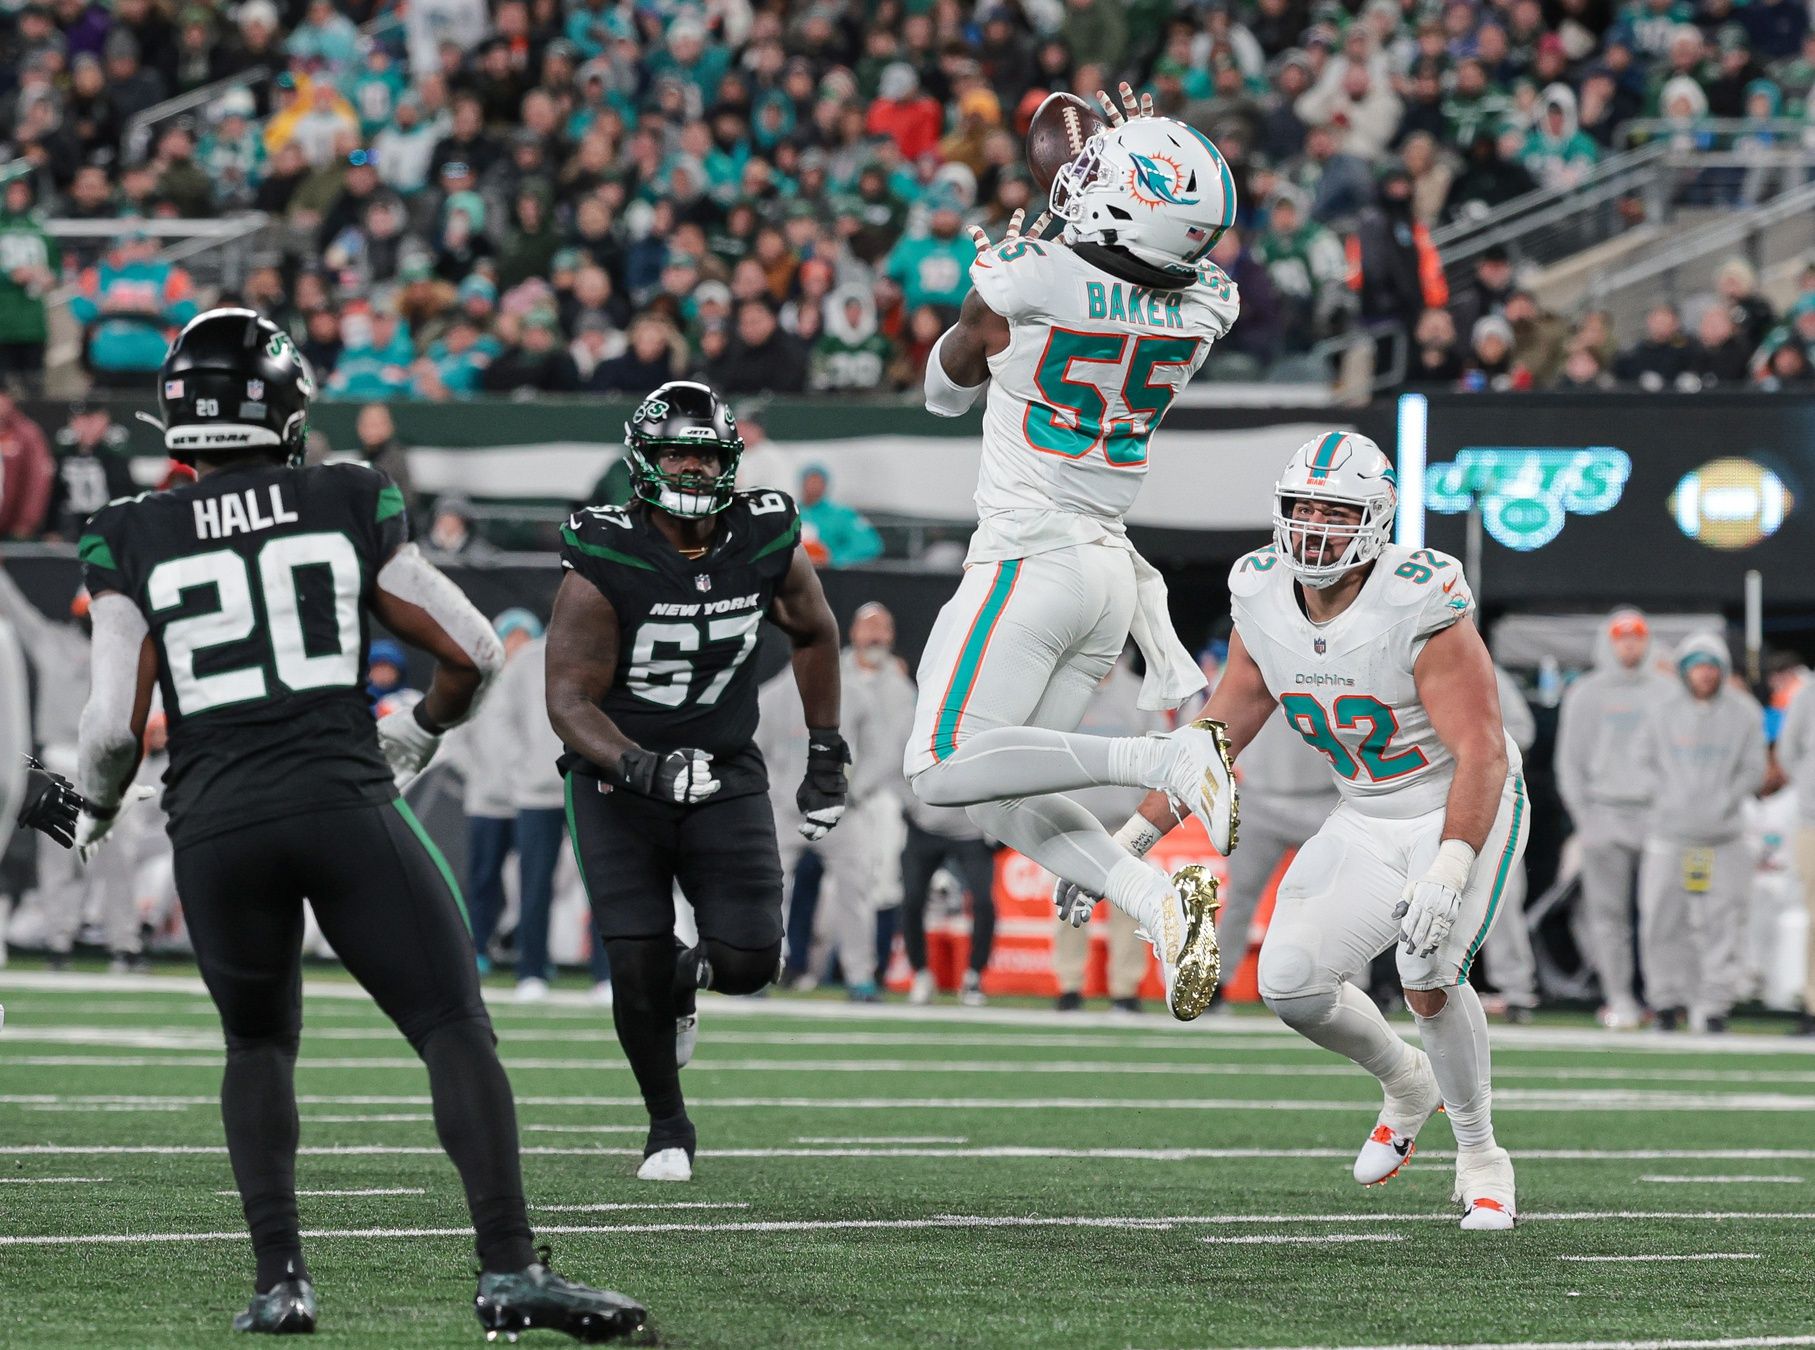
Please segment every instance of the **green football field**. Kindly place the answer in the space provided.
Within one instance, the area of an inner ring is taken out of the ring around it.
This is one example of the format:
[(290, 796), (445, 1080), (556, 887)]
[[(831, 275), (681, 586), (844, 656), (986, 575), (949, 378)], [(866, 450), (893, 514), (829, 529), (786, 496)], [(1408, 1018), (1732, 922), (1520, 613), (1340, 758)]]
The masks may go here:
[[(1062, 1018), (1037, 1008), (853, 1010), (834, 1000), (704, 1000), (701, 1052), (684, 1076), (703, 1149), (691, 1186), (636, 1182), (643, 1116), (604, 1013), (576, 999), (493, 1009), (519, 1101), (531, 1212), (562, 1270), (639, 1295), (653, 1310), (651, 1343), (680, 1347), (949, 1347), (1470, 1346), (1547, 1343), (1584, 1347), (1815, 1344), (1815, 1045), (1763, 1030), (1711, 1039), (1598, 1033), (1578, 1018), (1496, 1031), (1497, 1131), (1518, 1162), (1522, 1224), (1513, 1234), (1462, 1234), (1449, 1200), (1454, 1142), (1439, 1116), (1414, 1164), (1389, 1186), (1363, 1191), (1347, 1172), (1379, 1102), (1371, 1081), (1257, 1014), (1218, 1014), (1185, 1028), (1158, 1016)], [(250, 1262), (217, 1117), (220, 1032), (193, 978), (60, 976), (0, 971), (0, 1345), (185, 1346), (218, 1342), (249, 1292)], [(302, 1213), (328, 1342), (391, 1347), (478, 1342), (462, 1194), (432, 1134), (424, 1070), (371, 1007), (331, 973), (311, 973), (300, 1075)]]

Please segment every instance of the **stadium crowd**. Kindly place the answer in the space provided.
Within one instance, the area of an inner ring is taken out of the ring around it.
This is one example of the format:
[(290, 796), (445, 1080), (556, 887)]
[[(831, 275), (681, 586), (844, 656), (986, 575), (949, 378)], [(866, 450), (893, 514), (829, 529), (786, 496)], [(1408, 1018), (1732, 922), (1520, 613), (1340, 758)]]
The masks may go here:
[[(1815, 273), (1787, 312), (1774, 312), (1741, 262), (1723, 267), (1717, 293), (1687, 317), (1658, 308), (1638, 335), (1546, 313), (1494, 254), (1452, 295), (1428, 233), (1438, 223), (1481, 216), (1526, 191), (1577, 183), (1636, 117), (1675, 117), (1689, 137), (1705, 118), (1754, 118), (1760, 144), (1806, 108), (1815, 80), (1815, 41), (1801, 0), (1498, 0), (1494, 3), (1309, 0), (1088, 0), (621, 3), (616, 0), (427, 0), (410, 3), (248, 0), (52, 0), (0, 15), (0, 140), (13, 167), (0, 218), (0, 372), (31, 380), (43, 364), (48, 292), (69, 281), (88, 373), (100, 384), (139, 387), (172, 328), (196, 312), (195, 284), (142, 227), (147, 218), (217, 216), (256, 208), (279, 222), (238, 290), (295, 335), (334, 397), (443, 400), (480, 394), (639, 393), (675, 373), (700, 372), (727, 393), (909, 389), (968, 286), (969, 223), (997, 230), (1031, 195), (1020, 146), (1031, 112), (1048, 90), (1109, 88), (1126, 75), (1217, 140), (1235, 170), (1242, 214), (1212, 255), (1241, 287), (1243, 319), (1213, 357), (1213, 375), (1248, 377), (1355, 325), (1396, 325), (1414, 335), (1411, 380), (1461, 388), (1803, 386), (1815, 381)], [(38, 220), (120, 221), (117, 233), (57, 244)], [(214, 91), (180, 116), (141, 115), (197, 89)]]

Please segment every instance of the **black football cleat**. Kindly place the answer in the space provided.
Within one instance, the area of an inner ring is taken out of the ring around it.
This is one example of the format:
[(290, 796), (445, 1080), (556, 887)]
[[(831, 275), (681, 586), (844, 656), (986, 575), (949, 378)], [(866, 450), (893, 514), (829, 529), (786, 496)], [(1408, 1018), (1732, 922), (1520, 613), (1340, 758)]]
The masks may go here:
[(546, 1263), (546, 1250), (540, 1251), (543, 1259), (518, 1272), (484, 1273), (479, 1278), (474, 1310), (487, 1333), (487, 1340), (515, 1342), (523, 1331), (535, 1329), (557, 1330), (585, 1343), (602, 1343), (628, 1336), (644, 1328), (648, 1312), (642, 1305), (616, 1292), (592, 1288), (554, 1273)]
[(291, 1279), (280, 1282), (267, 1292), (255, 1295), (245, 1311), (234, 1316), (233, 1331), (269, 1334), (311, 1334), (316, 1328), (316, 1301), (312, 1283), (306, 1279)]

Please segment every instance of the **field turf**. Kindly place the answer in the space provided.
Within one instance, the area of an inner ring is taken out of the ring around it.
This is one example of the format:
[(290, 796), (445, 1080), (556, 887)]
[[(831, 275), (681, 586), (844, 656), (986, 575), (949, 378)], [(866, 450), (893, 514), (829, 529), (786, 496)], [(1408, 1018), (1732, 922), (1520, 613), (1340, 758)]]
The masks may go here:
[[(654, 1343), (683, 1348), (951, 1347), (1175, 1350), (1208, 1346), (1815, 1345), (1815, 1045), (1763, 1030), (1718, 1039), (1599, 1033), (1576, 1017), (1495, 1032), (1498, 1131), (1517, 1161), (1522, 1224), (1513, 1234), (1462, 1234), (1450, 1199), (1454, 1143), (1441, 1117), (1426, 1130), (1416, 1162), (1389, 1186), (1362, 1191), (1347, 1172), (1379, 1102), (1371, 1081), (1257, 1013), (1219, 1014), (1182, 1028), (1163, 1017), (1058, 1016), (1036, 1008), (854, 1010), (830, 1000), (703, 1000), (701, 1052), (684, 1076), (703, 1149), (691, 1186), (637, 1183), (643, 1116), (604, 1012), (576, 998), (533, 1007), (494, 1003), (502, 1049), (519, 1097), (531, 1213), (564, 1271), (639, 1295), (653, 1310)], [(220, 1343), (249, 1293), (250, 1262), (215, 1105), (222, 1056), (215, 1014), (193, 977), (51, 976), (15, 968), (0, 976), (0, 1346), (185, 1346)], [(300, 1087), (304, 1153), (298, 1177), (326, 1344), (398, 1347), (479, 1343), (461, 1190), (432, 1133), (423, 1069), (370, 1005), (333, 973), (310, 972)]]

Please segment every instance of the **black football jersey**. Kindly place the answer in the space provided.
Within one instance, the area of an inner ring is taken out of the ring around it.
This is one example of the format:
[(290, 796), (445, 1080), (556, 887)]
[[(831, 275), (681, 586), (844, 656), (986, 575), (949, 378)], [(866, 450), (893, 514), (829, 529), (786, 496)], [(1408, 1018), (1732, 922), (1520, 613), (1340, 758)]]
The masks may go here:
[(217, 471), (195, 483), (112, 502), (91, 518), (78, 546), (90, 592), (120, 592), (139, 606), (156, 647), (162, 696), (170, 733), (165, 802), (177, 844), (300, 811), (391, 799), (395, 794), (366, 695), (369, 612), (377, 571), (409, 537), (404, 498), (384, 474), (362, 465), (338, 464), (299, 468), (264, 464)]
[(791, 563), (801, 530), (794, 501), (779, 490), (741, 492), (718, 517), (719, 529), (706, 556), (688, 560), (653, 526), (642, 506), (588, 508), (573, 515), (563, 529), (562, 564), (594, 585), (613, 605), (621, 631), (615, 680), (599, 705), (630, 739), (657, 752), (692, 747), (714, 753), (726, 791), (761, 791), (767, 783), (753, 740), (758, 721), (756, 656), (760, 625)]

